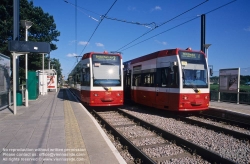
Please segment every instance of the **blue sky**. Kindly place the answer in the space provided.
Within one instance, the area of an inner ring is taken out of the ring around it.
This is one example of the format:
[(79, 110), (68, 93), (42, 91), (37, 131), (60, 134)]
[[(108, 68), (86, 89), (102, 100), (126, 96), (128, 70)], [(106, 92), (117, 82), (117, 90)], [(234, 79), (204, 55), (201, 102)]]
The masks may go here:
[[(125, 61), (160, 50), (167, 49), (178, 48), (185, 49), (190, 46), (193, 50), (200, 50), (201, 15), (206, 13), (206, 43), (211, 45), (208, 50), (208, 55), (209, 65), (213, 65), (214, 73), (218, 74), (218, 69), (235, 68), (241, 67), (241, 74), (250, 75), (250, 0), (238, 0), (224, 7), (214, 10), (219, 7), (232, 1), (233, 0), (210, 0), (206, 2), (203, 0), (117, 0), (114, 5), (115, 0), (67, 0), (68, 4), (63, 0), (33, 0), (35, 6), (39, 6), (46, 12), (53, 16), (58, 30), (61, 34), (58, 42), (55, 42), (58, 48), (50, 54), (52, 58), (57, 58), (60, 62), (63, 70), (62, 72), (66, 79), (77, 62), (76, 56), (81, 56), (86, 52), (121, 51), (123, 56), (123, 61)], [(107, 17), (117, 20), (103, 19), (101, 23), (101, 15), (105, 15), (108, 11)], [(190, 9), (202, 3), (204, 3), (191, 11)], [(134, 25), (130, 22), (138, 22)], [(160, 26), (153, 30), (154, 26)], [(77, 9), (74, 4), (77, 4)]]

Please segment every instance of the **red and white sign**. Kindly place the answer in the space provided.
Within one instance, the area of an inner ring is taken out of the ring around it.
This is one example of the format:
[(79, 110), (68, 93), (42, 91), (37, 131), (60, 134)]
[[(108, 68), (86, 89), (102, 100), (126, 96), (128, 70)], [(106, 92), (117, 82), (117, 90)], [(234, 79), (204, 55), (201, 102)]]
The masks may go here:
[(56, 76), (54, 75), (50, 75), (52, 76), (47, 76), (47, 88), (50, 89), (56, 89)]

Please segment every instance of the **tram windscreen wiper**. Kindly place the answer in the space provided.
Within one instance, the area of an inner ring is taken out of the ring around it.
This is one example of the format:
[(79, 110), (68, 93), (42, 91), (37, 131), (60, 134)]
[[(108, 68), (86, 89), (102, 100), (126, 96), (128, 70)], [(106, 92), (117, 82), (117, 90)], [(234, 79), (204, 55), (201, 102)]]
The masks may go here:
[(101, 86), (107, 91), (110, 90), (100, 82), (98, 81), (96, 81), (97, 84)]
[(191, 82), (188, 84), (191, 84), (193, 90), (197, 93), (199, 92), (199, 91), (196, 85)]

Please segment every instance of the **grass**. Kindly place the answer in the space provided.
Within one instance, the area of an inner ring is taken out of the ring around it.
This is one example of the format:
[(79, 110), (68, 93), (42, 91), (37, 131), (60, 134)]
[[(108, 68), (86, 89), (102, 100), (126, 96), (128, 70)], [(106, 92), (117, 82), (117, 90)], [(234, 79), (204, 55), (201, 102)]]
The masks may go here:
[[(250, 92), (250, 85), (240, 85), (240, 89), (241, 91)], [(211, 84), (210, 86), (210, 90), (217, 91), (218, 91), (219, 85), (217, 84)]]

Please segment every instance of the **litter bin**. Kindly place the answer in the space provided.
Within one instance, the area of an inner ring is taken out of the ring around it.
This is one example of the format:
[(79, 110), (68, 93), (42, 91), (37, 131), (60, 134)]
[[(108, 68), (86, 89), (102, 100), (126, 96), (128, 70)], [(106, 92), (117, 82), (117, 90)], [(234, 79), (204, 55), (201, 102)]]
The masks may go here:
[(22, 104), (22, 92), (21, 91), (17, 91), (16, 96), (16, 104), (17, 106), (21, 106)]

